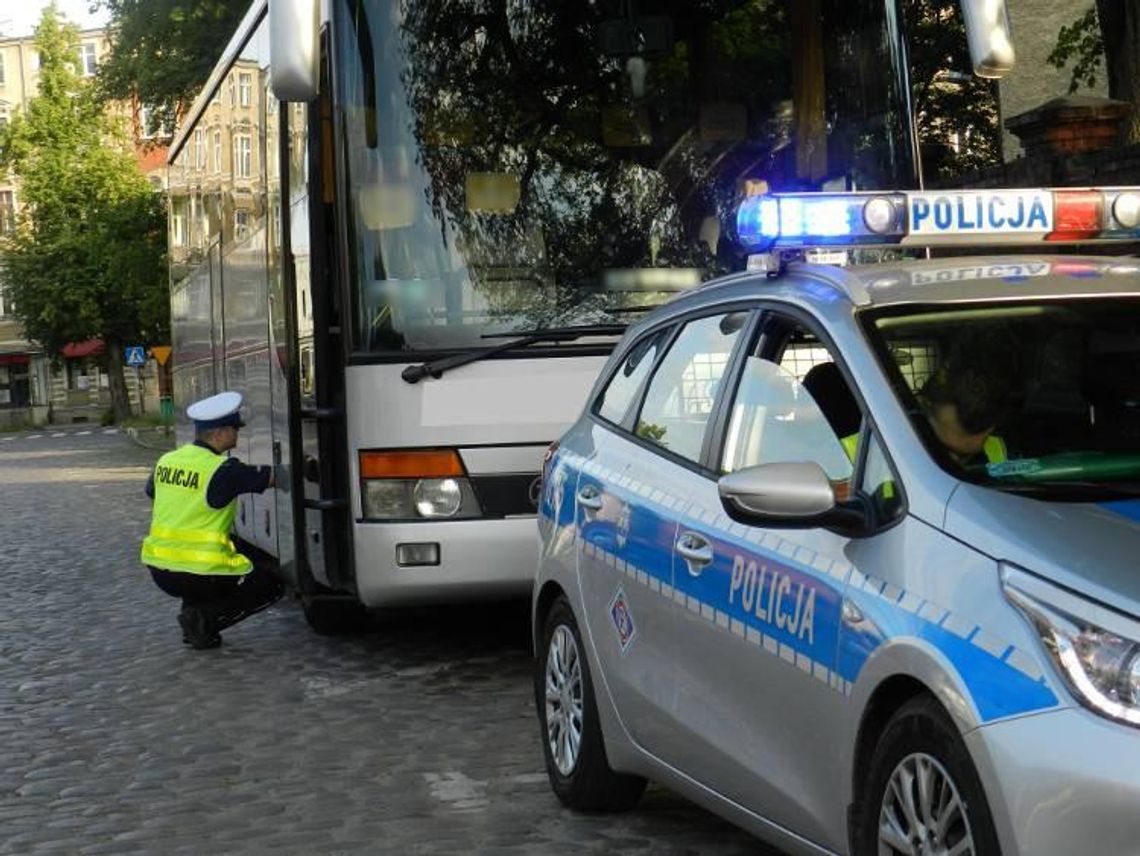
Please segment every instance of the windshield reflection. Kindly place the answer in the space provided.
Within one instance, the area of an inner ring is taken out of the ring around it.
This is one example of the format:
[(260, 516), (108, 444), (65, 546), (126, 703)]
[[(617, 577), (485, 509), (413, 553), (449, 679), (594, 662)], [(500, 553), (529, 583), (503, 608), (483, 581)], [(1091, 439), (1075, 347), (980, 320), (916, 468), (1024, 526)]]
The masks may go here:
[(883, 0), (648, 2), (525, 0), (360, 0), (334, 4), (338, 77), (348, 183), (357, 351), (427, 351), (475, 346), (487, 335), (624, 319), (620, 309), (658, 304), (671, 293), (745, 265), (745, 252), (732, 233), (733, 214), (743, 194), (765, 183), (776, 190), (911, 186), (913, 173), (901, 95), (890, 70), (897, 56)]

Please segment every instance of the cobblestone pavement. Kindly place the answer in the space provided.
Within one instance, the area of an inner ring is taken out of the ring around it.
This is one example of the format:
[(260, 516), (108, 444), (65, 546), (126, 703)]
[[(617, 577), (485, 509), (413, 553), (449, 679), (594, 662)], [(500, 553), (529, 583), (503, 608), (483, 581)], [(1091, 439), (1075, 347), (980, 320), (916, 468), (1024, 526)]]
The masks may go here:
[(750, 837), (663, 789), (652, 787), (638, 809), (620, 816), (580, 816), (560, 808), (546, 782), (531, 698), (525, 607), (399, 613), (356, 639), (326, 639), (311, 634), (297, 605), (286, 601), (226, 633), (222, 649), (197, 653), (182, 647), (175, 620), (176, 603), (153, 586), (135, 558), (150, 513), (142, 485), (157, 452), (131, 444), (124, 436), (72, 431), (60, 436), (3, 435), (0, 447), (0, 680), (0, 854), (502, 854), (770, 854)]

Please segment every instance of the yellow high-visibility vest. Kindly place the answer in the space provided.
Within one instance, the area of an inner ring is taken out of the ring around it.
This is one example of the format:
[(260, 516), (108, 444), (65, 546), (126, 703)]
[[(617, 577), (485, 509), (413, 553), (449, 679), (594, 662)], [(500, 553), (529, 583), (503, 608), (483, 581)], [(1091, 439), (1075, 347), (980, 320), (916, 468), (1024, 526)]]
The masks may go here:
[(165, 454), (159, 459), (154, 472), (155, 497), (150, 532), (142, 544), (141, 559), (143, 563), (161, 569), (205, 575), (244, 575), (253, 568), (248, 558), (236, 552), (229, 535), (238, 504), (235, 499), (222, 509), (210, 508), (206, 499), (209, 482), (226, 458), (200, 446), (190, 444)]
[[(1008, 451), (1003, 439), (996, 435), (990, 435), (985, 440), (983, 450), (988, 463), (1001, 463), (1008, 461)], [(850, 460), (854, 462), (857, 454), (859, 433), (844, 436), (840, 441)]]

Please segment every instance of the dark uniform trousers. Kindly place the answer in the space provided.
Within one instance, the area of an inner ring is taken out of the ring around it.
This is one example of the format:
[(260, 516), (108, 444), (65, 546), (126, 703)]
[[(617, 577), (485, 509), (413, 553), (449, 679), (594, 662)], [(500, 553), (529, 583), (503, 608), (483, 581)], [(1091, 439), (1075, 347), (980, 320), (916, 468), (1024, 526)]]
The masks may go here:
[(157, 586), (169, 595), (182, 599), (183, 608), (197, 608), (205, 614), (214, 632), (219, 632), (267, 608), (279, 599), (284, 588), (266, 560), (252, 559), (255, 567), (248, 573), (240, 576), (226, 575), (208, 575), (171, 571), (148, 566), (153, 579)]

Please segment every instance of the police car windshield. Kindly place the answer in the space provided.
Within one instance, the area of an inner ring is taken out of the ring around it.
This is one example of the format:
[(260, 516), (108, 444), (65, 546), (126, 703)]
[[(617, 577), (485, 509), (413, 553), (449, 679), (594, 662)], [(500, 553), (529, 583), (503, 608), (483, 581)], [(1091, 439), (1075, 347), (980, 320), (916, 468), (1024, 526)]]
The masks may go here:
[(867, 312), (865, 326), (915, 425), (936, 461), (955, 475), (986, 486), (1058, 501), (1085, 501), (1140, 496), (1140, 300), (1134, 298), (1092, 297), (945, 306), (907, 306)]

